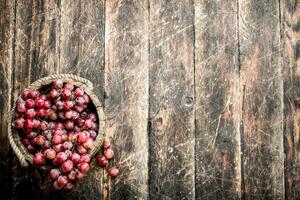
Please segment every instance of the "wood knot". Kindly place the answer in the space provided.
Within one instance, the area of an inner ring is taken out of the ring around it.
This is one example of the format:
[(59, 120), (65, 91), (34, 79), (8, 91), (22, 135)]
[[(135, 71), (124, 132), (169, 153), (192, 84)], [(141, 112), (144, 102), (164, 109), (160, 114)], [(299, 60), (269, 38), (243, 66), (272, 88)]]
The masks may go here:
[(163, 125), (162, 118), (161, 117), (157, 118), (154, 122), (153, 120), (153, 126), (152, 127), (157, 130), (162, 130), (163, 129)]
[(300, 108), (300, 97), (297, 97), (294, 102), (296, 108)]
[(184, 98), (184, 104), (187, 106), (192, 106), (194, 101), (193, 97), (188, 97), (190, 96)]

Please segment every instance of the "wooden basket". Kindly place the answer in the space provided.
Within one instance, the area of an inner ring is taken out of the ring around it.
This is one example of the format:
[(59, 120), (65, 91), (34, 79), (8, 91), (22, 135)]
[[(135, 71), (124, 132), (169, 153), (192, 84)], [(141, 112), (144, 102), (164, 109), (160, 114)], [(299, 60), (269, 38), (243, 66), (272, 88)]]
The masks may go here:
[[(31, 84), (28, 88), (30, 90), (35, 89), (39, 89), (44, 86), (51, 84), (55, 79), (61, 79), (65, 82), (71, 83), (80, 88), (84, 90), (84, 92), (88, 95), (95, 106), (99, 121), (99, 128), (94, 147), (89, 151), (89, 155), (92, 157), (94, 156), (101, 146), (102, 141), (105, 130), (105, 118), (103, 106), (97, 97), (93, 92), (93, 87), (92, 83), (88, 80), (75, 75), (69, 74), (57, 74), (42, 78), (38, 80)], [(10, 144), (12, 148), (19, 160), (22, 166), (27, 167), (28, 163), (33, 164), (33, 155), (29, 153), (25, 147), (21, 142), (21, 139), (17, 130), (13, 129), (12, 125), (15, 115), (16, 102), (15, 102), (9, 115), (8, 122), (9, 122), (8, 131), (8, 135)]]

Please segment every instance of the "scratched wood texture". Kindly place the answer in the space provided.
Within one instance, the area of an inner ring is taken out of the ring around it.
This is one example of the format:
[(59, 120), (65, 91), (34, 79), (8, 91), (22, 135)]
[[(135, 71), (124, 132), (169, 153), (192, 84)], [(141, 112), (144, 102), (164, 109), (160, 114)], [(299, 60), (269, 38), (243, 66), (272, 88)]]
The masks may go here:
[(243, 145), (242, 165), (243, 171), (244, 195), (245, 199), (284, 199), (284, 166), (283, 133), (283, 96), (282, 73), (282, 66), (280, 62), (280, 34), (279, 1), (272, 1), (241, 0), (239, 6), (239, 16), (240, 66), (240, 89), (242, 93), (242, 124), (241, 141)]
[(192, 199), (195, 197), (194, 168), (194, 132), (195, 128), (194, 123), (194, 62), (193, 57), (194, 53), (193, 8), (193, 2), (190, 0), (176, 0), (168, 2), (164, 1), (150, 0), (150, 35), (149, 98), (149, 135), (150, 153), (149, 168), (150, 174), (149, 185), (150, 199)]
[(237, 199), (241, 198), (241, 159), (240, 154), (241, 150), (240, 139), (240, 115), (239, 86), (238, 49), (238, 41), (237, 2), (231, 1), (225, 3), (221, 1), (197, 0), (195, 3), (195, 32), (196, 36), (195, 45), (195, 77), (196, 107), (195, 111), (196, 117), (196, 144), (195, 148), (196, 168), (195, 175), (196, 179), (196, 195), (197, 199)]
[[(1, 199), (194, 199), (300, 199), (300, 0), (294, 0), (126, 0), (0, 0), (0, 182)], [(33, 168), (22, 168), (9, 146), (6, 132), (8, 112), (21, 90), (37, 79), (54, 73), (73, 73), (93, 81), (95, 92), (105, 107), (107, 126), (107, 135), (111, 137), (116, 152), (115, 163), (120, 169), (121, 175), (113, 180), (93, 160), (93, 168), (79, 188), (70, 192), (53, 191), (49, 187), (46, 175)]]
[(284, 124), (285, 158), (285, 189), (286, 199), (290, 200), (299, 198), (300, 194), (300, 178), (299, 174), (300, 158), (299, 150), (300, 138), (300, 87), (300, 79), (299, 81), (300, 73), (300, 4), (295, 1), (283, 1), (281, 7), (281, 36), (282, 40), (281, 44), (282, 52), (283, 78), (284, 90)]

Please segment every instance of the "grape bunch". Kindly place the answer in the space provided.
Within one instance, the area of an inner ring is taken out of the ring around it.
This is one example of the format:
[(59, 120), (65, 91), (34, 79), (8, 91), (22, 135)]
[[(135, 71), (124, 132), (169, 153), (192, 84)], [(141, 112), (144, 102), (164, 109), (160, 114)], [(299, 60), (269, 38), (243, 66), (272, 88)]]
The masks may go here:
[[(21, 93), (21, 97), (16, 101), (16, 112), (13, 127), (18, 130), (22, 143), (33, 156), (33, 164), (37, 166), (49, 166), (51, 170), (49, 174), (53, 182), (54, 189), (63, 189), (70, 190), (79, 182), (90, 169), (90, 164), (91, 158), (88, 153), (90, 149), (94, 147), (94, 141), (97, 135), (99, 121), (90, 98), (80, 87), (77, 87), (70, 83), (65, 83), (60, 79), (53, 82), (49, 87), (43, 90), (25, 90)], [(106, 148), (106, 154), (113, 153), (113, 151)], [(105, 159), (111, 159), (113, 155), (108, 155)], [(115, 168), (111, 168), (110, 170), (118, 170)]]

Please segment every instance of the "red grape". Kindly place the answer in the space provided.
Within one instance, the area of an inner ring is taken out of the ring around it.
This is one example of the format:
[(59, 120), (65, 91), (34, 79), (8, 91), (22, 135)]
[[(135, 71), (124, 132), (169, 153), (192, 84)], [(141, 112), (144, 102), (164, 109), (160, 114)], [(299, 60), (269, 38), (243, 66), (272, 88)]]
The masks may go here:
[(68, 100), (64, 102), (63, 109), (66, 110), (70, 110), (73, 106), (73, 102), (69, 100)]
[(44, 106), (45, 100), (41, 98), (37, 98), (35, 101), (35, 103), (36, 107), (41, 108), (45, 107)]
[(27, 111), (26, 107), (24, 103), (17, 103), (16, 110), (20, 113), (25, 113)]
[(84, 162), (83, 162), (79, 164), (78, 163), (78, 167), (79, 171), (80, 171), (85, 174), (86, 173), (90, 170), (90, 165), (88, 163)]
[(28, 109), (32, 108), (36, 105), (35, 104), (34, 100), (30, 99), (27, 99), (25, 103), (25, 107)]
[(62, 186), (59, 186), (57, 181), (54, 181), (53, 184), (53, 188), (56, 190), (61, 190), (62, 188)]
[(76, 179), (79, 180), (83, 178), (84, 176), (84, 174), (82, 172), (78, 171), (76, 171)]
[(43, 154), (41, 153), (36, 153), (33, 158), (33, 163), (36, 165), (40, 166), (45, 164), (45, 159)]
[(67, 160), (68, 157), (66, 153), (62, 152), (61, 152), (57, 154), (56, 158), (58, 163), (62, 163)]
[(30, 132), (26, 134), (26, 136), (28, 139), (32, 139), (36, 137), (37, 135), (37, 133), (33, 131), (30, 131)]
[(37, 109), (36, 114), (36, 116), (40, 117), (44, 117), (46, 114), (46, 110), (43, 108), (39, 108), (41, 109)]
[(103, 144), (102, 145), (104, 149), (106, 149), (110, 148), (111, 144), (109, 138), (107, 137), (106, 136), (103, 140)]
[(81, 158), (79, 154), (74, 152), (71, 157), (72, 162), (75, 164), (79, 163), (80, 162), (80, 158)]
[(62, 152), (63, 151), (63, 147), (62, 144), (55, 144), (57, 145), (53, 145), (52, 147), (56, 152), (57, 153)]
[(56, 134), (56, 136), (55, 134), (52, 138), (52, 143), (55, 144), (61, 144), (62, 143), (62, 139), (61, 135)]
[(65, 150), (69, 150), (73, 147), (73, 143), (69, 141), (65, 141), (63, 144), (64, 151)]
[(74, 128), (74, 122), (70, 120), (69, 120), (65, 122), (64, 126), (66, 130), (70, 130)]
[(61, 173), (59, 169), (55, 168), (54, 168), (52, 169), (51, 169), (50, 173), (50, 177), (55, 180), (61, 175)]
[(28, 152), (32, 154), (34, 154), (36, 151), (35, 147), (33, 145), (29, 144), (27, 147)]
[(73, 162), (69, 160), (68, 160), (64, 162), (63, 162), (60, 168), (60, 170), (64, 173), (68, 172), (72, 170), (74, 166)]
[(57, 185), (61, 187), (67, 184), (68, 182), (67, 177), (64, 175), (60, 175), (57, 180)]
[(23, 91), (22, 91), (21, 95), (22, 99), (27, 100), (29, 92), (29, 90), (25, 90)]
[(60, 101), (57, 101), (55, 105), (57, 110), (63, 110), (64, 106), (64, 102)]
[(64, 89), (61, 94), (61, 97), (65, 100), (71, 99), (70, 98), (72, 94), (71, 90), (65, 89)]
[(88, 104), (90, 101), (90, 97), (86, 94), (83, 95), (84, 100), (84, 104)]
[(15, 120), (13, 124), (15, 128), (20, 129), (24, 127), (24, 122), (25, 122), (24, 118), (19, 118)]
[(48, 149), (52, 146), (51, 145), (50, 141), (46, 140), (42, 147), (43, 150)]
[(33, 119), (34, 128), (38, 129), (40, 126), (41, 122), (39, 120), (35, 119)]
[(35, 117), (36, 115), (36, 111), (33, 109), (28, 109), (26, 113), (25, 112), (25, 116), (27, 119), (31, 119)]
[(75, 142), (77, 141), (78, 134), (77, 134), (74, 132), (69, 132), (68, 135), (68, 139), (69, 141), (74, 143)]
[(76, 88), (74, 92), (74, 96), (77, 97), (81, 96), (85, 93), (84, 92), (81, 88)]
[(82, 155), (82, 154), (86, 154), (87, 152), (87, 150), (81, 145), (79, 145), (79, 147), (78, 145), (76, 149), (77, 153), (78, 153)]
[(67, 110), (64, 114), (65, 119), (72, 119), (73, 115), (73, 111), (71, 110)]
[(52, 160), (56, 157), (56, 151), (52, 149), (47, 149), (44, 153), (44, 155), (47, 159)]
[(90, 155), (86, 154), (80, 156), (80, 161), (78, 162), (86, 162), (86, 163), (90, 162), (91, 158)]
[(105, 156), (99, 156), (97, 159), (97, 161), (100, 166), (104, 166), (108, 164), (109, 161), (107, 160)]
[(75, 105), (74, 108), (77, 112), (81, 112), (85, 109), (84, 108), (83, 106)]
[(113, 150), (111, 149), (106, 149), (104, 152), (104, 156), (109, 160), (113, 158), (114, 154)]
[(64, 187), (65, 190), (70, 190), (74, 188), (74, 185), (72, 183), (68, 182)]
[(94, 130), (90, 130), (89, 133), (90, 133), (90, 137), (94, 139), (95, 141), (97, 134)]
[(30, 144), (30, 140), (26, 138), (22, 138), (22, 140), (21, 141), (24, 146), (26, 146)]
[(79, 131), (78, 137), (77, 141), (78, 139), (78, 142), (83, 143), (87, 141), (88, 136), (85, 131), (81, 131), (80, 133)]
[(66, 83), (64, 86), (64, 89), (72, 91), (73, 89), (74, 91), (74, 85), (70, 83)]
[(88, 120), (85, 120), (84, 126), (86, 129), (90, 129), (93, 125), (93, 123), (90, 119), (86, 119)]
[(49, 100), (45, 100), (44, 104), (44, 108), (47, 109), (49, 109), (51, 106), (51, 102)]
[(85, 126), (84, 125), (85, 120), (83, 118), (78, 118), (76, 121), (76, 125), (79, 127)]
[(54, 121), (58, 118), (57, 114), (53, 109), (49, 116), (50, 119)]
[(91, 149), (94, 145), (94, 140), (91, 138), (89, 138), (82, 144), (84, 148), (89, 149)]
[(72, 181), (76, 179), (76, 172), (73, 170), (72, 170), (67, 174), (67, 178)]
[(40, 95), (39, 91), (37, 90), (33, 90), (28, 93), (28, 98), (35, 99)]
[(81, 96), (77, 97), (75, 100), (76, 104), (80, 106), (84, 104), (85, 103), (85, 99)]
[(55, 89), (61, 89), (63, 86), (63, 81), (60, 79), (58, 79), (54, 81), (52, 87)]
[(45, 137), (41, 135), (39, 135), (35, 138), (36, 140), (36, 144), (40, 146), (42, 146), (45, 142)]
[(109, 171), (110, 176), (115, 177), (119, 174), (119, 172), (118, 168), (117, 168), (113, 166), (113, 167), (110, 168)]
[(52, 89), (49, 94), (49, 96), (51, 99), (55, 99), (59, 97), (60, 94), (59, 93), (56, 89)]

